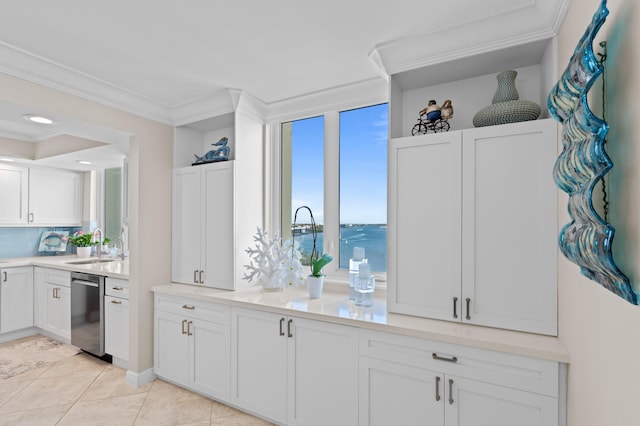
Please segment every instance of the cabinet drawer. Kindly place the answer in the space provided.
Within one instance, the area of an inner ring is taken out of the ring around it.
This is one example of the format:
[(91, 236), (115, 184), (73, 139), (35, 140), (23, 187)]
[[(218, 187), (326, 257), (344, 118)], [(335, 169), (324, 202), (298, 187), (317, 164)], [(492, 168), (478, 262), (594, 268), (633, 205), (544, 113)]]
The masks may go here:
[(104, 301), (106, 306), (108, 304), (116, 305), (120, 306), (124, 308), (128, 308), (129, 304), (128, 300), (116, 297), (109, 296), (105, 296)]
[(476, 380), (554, 397), (558, 397), (559, 367), (557, 362), (445, 343), (423, 339), (368, 330), (360, 330), (360, 355), (392, 362), (465, 377)]
[(129, 299), (129, 281), (120, 279), (107, 277), (105, 283), (105, 295), (112, 296), (125, 299)]
[(70, 276), (71, 272), (62, 270), (53, 269), (45, 268), (44, 271), (44, 279), (46, 283), (48, 283), (63, 286), (70, 287), (70, 280), (71, 280)]
[(198, 300), (179, 297), (180, 298), (174, 298), (164, 295), (160, 296), (156, 296), (156, 302), (155, 309), (160, 311), (172, 313), (193, 318), (200, 319), (223, 325), (230, 325), (230, 320), (231, 310), (230, 306), (209, 303)]

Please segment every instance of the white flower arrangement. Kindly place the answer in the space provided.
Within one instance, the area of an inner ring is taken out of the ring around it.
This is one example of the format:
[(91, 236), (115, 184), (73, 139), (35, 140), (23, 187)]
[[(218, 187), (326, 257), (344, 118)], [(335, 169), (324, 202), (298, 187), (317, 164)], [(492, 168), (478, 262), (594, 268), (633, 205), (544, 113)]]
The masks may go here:
[(283, 243), (280, 237), (277, 235), (273, 238), (269, 238), (268, 232), (258, 227), (257, 232), (253, 239), (256, 242), (255, 247), (250, 247), (245, 250), (251, 259), (250, 264), (244, 266), (248, 271), (243, 278), (249, 282), (257, 281), (262, 284), (264, 289), (280, 289), (286, 285), (296, 287), (304, 282), (303, 267), (301, 263), (301, 255), (298, 243), (292, 240), (288, 240)]

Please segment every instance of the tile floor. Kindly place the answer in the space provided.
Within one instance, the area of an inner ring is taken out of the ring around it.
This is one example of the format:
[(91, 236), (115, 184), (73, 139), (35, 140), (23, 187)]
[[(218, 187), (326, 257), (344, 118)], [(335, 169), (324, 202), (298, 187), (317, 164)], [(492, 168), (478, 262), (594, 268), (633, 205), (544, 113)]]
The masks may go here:
[(194, 426), (217, 425), (270, 425), (270, 423), (158, 379), (138, 389), (125, 383), (125, 370), (84, 354), (78, 354), (48, 366), (26, 372), (8, 379), (0, 379), (0, 425), (83, 425), (190, 425)]

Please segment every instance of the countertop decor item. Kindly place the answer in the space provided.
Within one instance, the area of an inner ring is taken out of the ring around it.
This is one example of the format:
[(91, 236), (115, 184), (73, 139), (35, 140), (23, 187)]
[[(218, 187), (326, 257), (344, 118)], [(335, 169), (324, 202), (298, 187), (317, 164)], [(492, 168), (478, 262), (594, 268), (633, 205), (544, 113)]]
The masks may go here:
[(319, 298), (322, 292), (324, 277), (321, 269), (333, 260), (333, 256), (326, 253), (320, 255), (317, 249), (316, 243), (317, 241), (317, 228), (312, 211), (308, 206), (301, 206), (296, 209), (294, 216), (294, 222), (293, 227), (296, 227), (298, 212), (302, 209), (306, 209), (310, 215), (311, 228), (313, 245), (311, 254), (309, 258), (309, 265), (311, 269), (311, 273), (307, 278), (307, 285), (310, 298)]
[(203, 155), (199, 156), (195, 154), (196, 160), (192, 165), (196, 165), (205, 164), (213, 162), (226, 161), (229, 159), (230, 151), (230, 147), (227, 146), (228, 142), (228, 137), (224, 137), (211, 145), (219, 148), (209, 151)]
[(553, 173), (558, 187), (569, 195), (568, 209), (571, 221), (562, 228), (559, 238), (559, 248), (567, 258), (580, 267), (582, 274), (633, 304), (638, 304), (638, 297), (631, 287), (629, 279), (617, 266), (613, 259), (612, 246), (615, 229), (595, 211), (592, 201), (593, 190), (596, 185), (614, 165), (604, 149), (604, 143), (609, 127), (606, 121), (594, 115), (587, 102), (588, 92), (599, 75), (604, 71), (604, 67), (596, 58), (593, 51), (593, 41), (609, 12), (606, 6), (606, 0), (602, 0), (588, 27), (577, 45), (566, 69), (549, 94), (548, 105), (551, 115), (562, 124), (562, 135), (563, 149), (556, 162)]
[(496, 75), (498, 86), (492, 100), (492, 104), (482, 109), (475, 114), (473, 118), (473, 125), (476, 127), (481, 127), (519, 122), (532, 120), (536, 120), (540, 116), (541, 110), (539, 105), (534, 102), (525, 100), (519, 100), (519, 95), (515, 84), (515, 80), (517, 76), (517, 71), (513, 70), (507, 70)]
[(257, 233), (253, 238), (256, 247), (249, 247), (245, 251), (253, 259), (245, 267), (249, 272), (242, 277), (249, 282), (255, 281), (262, 286), (264, 291), (281, 291), (286, 285), (295, 287), (302, 283), (304, 278), (302, 270), (301, 255), (296, 242), (291, 239), (283, 242), (278, 235), (271, 239), (265, 230), (257, 227)]
[(42, 233), (40, 242), (38, 250), (40, 252), (66, 252), (69, 231), (46, 231)]

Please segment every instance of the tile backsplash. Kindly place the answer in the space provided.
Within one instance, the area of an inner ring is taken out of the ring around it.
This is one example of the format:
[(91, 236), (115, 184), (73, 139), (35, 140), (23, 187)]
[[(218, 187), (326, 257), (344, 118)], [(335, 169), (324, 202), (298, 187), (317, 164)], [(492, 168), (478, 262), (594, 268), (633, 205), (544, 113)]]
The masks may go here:
[[(42, 233), (46, 231), (53, 231), (51, 230), (62, 231), (67, 230), (71, 234), (81, 228), (77, 227), (42, 227), (38, 228), (32, 227), (0, 227), (0, 258), (27, 257), (40, 255), (38, 249)], [(67, 253), (71, 253), (75, 249), (71, 246), (67, 244)]]

